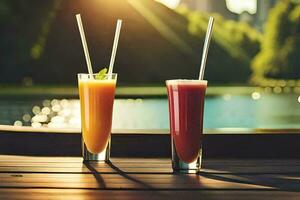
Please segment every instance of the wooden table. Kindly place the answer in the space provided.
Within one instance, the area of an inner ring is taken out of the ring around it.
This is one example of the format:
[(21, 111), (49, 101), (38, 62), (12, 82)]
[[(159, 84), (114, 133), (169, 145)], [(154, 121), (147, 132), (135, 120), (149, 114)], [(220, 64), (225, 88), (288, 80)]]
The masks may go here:
[(300, 160), (296, 159), (292, 160), (219, 160), (204, 160), (203, 165), (203, 171), (198, 175), (177, 175), (172, 173), (169, 159), (114, 158), (112, 158), (111, 163), (82, 163), (81, 157), (50, 157), (16, 156), (0, 155), (0, 199), (96, 199), (265, 199), (300, 199)]

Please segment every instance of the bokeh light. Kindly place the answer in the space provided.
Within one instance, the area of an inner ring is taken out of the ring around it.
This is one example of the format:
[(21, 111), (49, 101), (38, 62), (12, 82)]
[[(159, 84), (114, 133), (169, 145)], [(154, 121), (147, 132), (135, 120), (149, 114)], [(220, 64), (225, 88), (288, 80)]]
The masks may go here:
[(261, 98), (261, 96), (259, 92), (253, 92), (251, 95), (251, 96), (253, 100), (257, 100)]

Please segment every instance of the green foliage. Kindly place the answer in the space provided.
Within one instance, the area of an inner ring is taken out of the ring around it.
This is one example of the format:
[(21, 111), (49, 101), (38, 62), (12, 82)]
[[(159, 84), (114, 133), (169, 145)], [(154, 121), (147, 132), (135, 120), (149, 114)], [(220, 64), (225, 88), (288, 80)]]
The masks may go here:
[(7, 0), (3, 0), (1, 1), (0, 2), (0, 23), (6, 20), (10, 12), (10, 10)]
[(252, 81), (257, 82), (264, 78), (289, 79), (296, 79), (300, 77), (300, 58), (299, 60), (300, 50), (300, 4), (295, 1), (287, 0), (283, 0), (278, 2), (274, 8), (270, 11), (268, 19), (265, 26), (265, 32), (263, 36), (262, 45), (261, 51), (257, 55), (252, 62), (253, 74)]
[[(260, 46), (261, 34), (249, 25), (246, 23), (223, 19), (222, 15), (214, 14), (215, 20), (212, 43), (209, 55), (208, 65), (215, 65), (213, 66), (208, 66), (206, 73), (209, 76), (206, 78), (220, 83), (237, 82), (247, 83), (251, 73), (250, 66), (252, 58), (258, 53)], [(177, 11), (178, 12), (186, 17), (189, 23), (188, 30), (189, 32), (204, 41), (206, 32), (209, 15), (195, 11), (191, 11), (184, 7), (180, 7)]]
[(96, 79), (99, 80), (104, 80), (108, 70), (107, 68), (104, 68), (100, 70), (96, 76)]
[(52, 7), (49, 11), (47, 15), (46, 19), (43, 24), (40, 32), (36, 42), (35, 42), (30, 51), (31, 57), (34, 59), (39, 59), (42, 54), (44, 50), (47, 39), (47, 37), (49, 33), (51, 25), (56, 16), (57, 11), (61, 8), (60, 7), (62, 0), (55, 0)]

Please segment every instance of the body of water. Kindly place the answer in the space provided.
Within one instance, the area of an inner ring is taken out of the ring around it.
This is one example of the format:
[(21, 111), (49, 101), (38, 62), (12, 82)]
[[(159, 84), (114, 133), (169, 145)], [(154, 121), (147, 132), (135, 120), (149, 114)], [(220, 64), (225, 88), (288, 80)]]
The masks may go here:
[[(252, 95), (236, 95), (208, 96), (205, 103), (204, 124), (204, 128), (259, 128), (282, 129), (296, 129), (300, 128), (300, 99), (299, 95), (293, 94), (268, 94), (252, 93)], [(68, 128), (80, 127), (80, 117), (79, 100), (75, 99), (57, 99), (35, 100), (26, 99), (18, 100), (11, 99), (7, 100), (0, 100), (0, 124), (29, 126), (38, 127), (43, 126), (47, 127)], [(161, 99), (116, 99), (114, 107), (113, 128), (118, 129), (169, 129), (168, 106), (167, 99)]]

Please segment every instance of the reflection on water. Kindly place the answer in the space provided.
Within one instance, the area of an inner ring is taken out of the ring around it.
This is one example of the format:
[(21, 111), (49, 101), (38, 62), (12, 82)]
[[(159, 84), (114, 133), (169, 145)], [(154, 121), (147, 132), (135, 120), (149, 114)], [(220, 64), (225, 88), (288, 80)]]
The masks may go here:
[[(222, 96), (210, 96), (206, 98), (205, 106), (204, 123), (205, 128), (227, 128), (231, 127), (248, 128), (300, 128), (300, 96), (295, 94), (275, 95), (277, 94), (264, 94), (257, 92), (253, 92), (250, 96), (226, 94)], [(80, 113), (79, 100), (75, 99), (51, 99), (53, 100), (34, 101), (28, 100), (16, 101), (10, 100), (0, 100), (0, 124), (12, 124), (16, 126), (49, 127), (54, 128), (80, 128)], [(113, 128), (118, 129), (169, 129), (168, 108), (168, 103), (166, 99), (117, 99), (114, 105), (113, 124)]]

